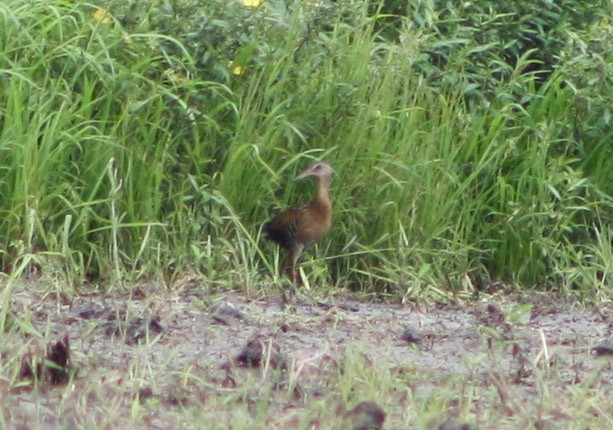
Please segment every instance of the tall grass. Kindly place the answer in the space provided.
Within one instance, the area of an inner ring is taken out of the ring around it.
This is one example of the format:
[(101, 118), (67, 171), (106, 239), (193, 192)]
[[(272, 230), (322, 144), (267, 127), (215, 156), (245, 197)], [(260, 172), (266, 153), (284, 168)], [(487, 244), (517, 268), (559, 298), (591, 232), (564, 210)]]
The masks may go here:
[[(12, 0), (0, 6), (0, 154), (3, 175), (0, 181), (0, 259), (6, 272), (29, 255), (41, 269), (62, 275), (75, 287), (87, 277), (112, 279), (115, 286), (127, 278), (195, 269), (216, 283), (259, 288), (275, 270), (273, 248), (259, 242), (259, 227), (271, 208), (307, 199), (312, 188), (289, 182), (312, 159), (326, 158), (334, 167), (334, 227), (307, 268), (317, 282), (411, 295), (472, 289), (495, 279), (582, 292), (595, 286), (602, 295), (610, 294), (611, 155), (610, 107), (602, 93), (611, 86), (606, 74), (598, 92), (586, 90), (577, 56), (561, 53), (559, 65), (543, 83), (541, 74), (530, 72), (535, 61), (528, 52), (511, 64), (499, 58), (507, 73), (483, 88), (464, 65), (479, 52), (478, 45), (458, 50), (446, 69), (436, 69), (428, 58), (433, 47), (455, 46), (458, 41), (434, 35), (406, 19), (392, 42), (379, 37), (381, 17), (369, 15), (369, 7), (351, 3), (295, 5), (292, 10), (273, 1), (256, 10), (245, 9), (240, 2), (172, 3), (173, 9), (126, 9), (125, 5), (101, 2), (107, 9), (85, 4)], [(599, 40), (605, 48), (612, 27), (604, 21), (597, 21), (576, 38)], [(602, 68), (610, 70), (611, 61), (603, 47)]]

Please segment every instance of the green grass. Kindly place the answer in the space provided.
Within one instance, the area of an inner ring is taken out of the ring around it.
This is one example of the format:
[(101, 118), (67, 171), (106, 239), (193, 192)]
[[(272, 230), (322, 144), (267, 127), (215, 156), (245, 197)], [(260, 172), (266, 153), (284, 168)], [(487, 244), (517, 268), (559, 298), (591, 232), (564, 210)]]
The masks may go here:
[[(368, 7), (349, 2), (305, 4), (288, 8), (271, 0), (255, 11), (237, 2), (169, 3), (147, 8), (117, 2), (98, 2), (108, 10), (106, 16), (89, 4), (11, 0), (0, 6), (0, 196), (0, 263), (7, 274), (27, 259), (34, 269), (60, 278), (69, 292), (90, 278), (112, 288), (128, 280), (194, 271), (221, 285), (265, 289), (266, 279), (275, 278), (275, 251), (260, 241), (259, 228), (272, 208), (307, 199), (311, 189), (290, 180), (313, 159), (327, 159), (334, 167), (334, 228), (305, 267), (313, 283), (410, 296), (471, 292), (470, 286), (501, 279), (524, 287), (555, 288), (566, 293), (611, 296), (611, 138), (610, 116), (611, 24), (601, 14), (589, 15), (581, 25), (561, 19), (554, 35), (565, 33), (572, 42), (554, 56), (557, 62), (544, 79), (533, 51), (518, 52), (511, 64), (494, 44), (468, 38), (474, 22), (450, 21), (447, 12), (422, 11), (424, 20), (452, 30), (447, 35), (399, 16), (392, 40), (377, 31), (388, 16), (369, 16)], [(499, 65), (501, 73), (480, 69), (483, 62)], [(498, 25), (510, 25), (503, 14), (488, 18)]]
[[(97, 0), (93, 2), (5, 0), (0, 9), (0, 428), (27, 422), (32, 428), (191, 427), (215, 418), (213, 428), (339, 428), (341, 414), (363, 400), (376, 399), (388, 414), (385, 428), (436, 428), (434, 422), (448, 416), (479, 427), (528, 428), (540, 420), (572, 428), (611, 427), (608, 367), (588, 354), (597, 330), (568, 349), (566, 334), (552, 328), (542, 345), (531, 342), (524, 351), (529, 377), (515, 384), (515, 345), (525, 339), (508, 340), (501, 328), (465, 325), (470, 342), (434, 318), (437, 308), (400, 309), (399, 299), (468, 298), (494, 281), (527, 289), (547, 289), (598, 303), (612, 298), (613, 134), (611, 123), (613, 29), (608, 1), (426, 2), (285, 1), (268, 0), (258, 9), (245, 8), (240, 0), (152, 1)], [(296, 174), (317, 158), (333, 164), (334, 227), (302, 264), (308, 296), (343, 287), (390, 298), (394, 305), (361, 304), (366, 310), (358, 317), (342, 310), (277, 312), (279, 290), (288, 284), (278, 273), (281, 256), (274, 245), (262, 241), (260, 228), (273, 209), (307, 200), (313, 184), (292, 182)], [(236, 353), (249, 335), (244, 326), (278, 338), (291, 359), (286, 386), (279, 388), (256, 372), (236, 371), (237, 387), (224, 389), (222, 362)], [(70, 316), (79, 294), (110, 306), (123, 323), (143, 312), (159, 315), (165, 333), (135, 346), (105, 335), (105, 320)], [(65, 387), (32, 386), (20, 376), (23, 356), (43, 349), (64, 330), (71, 335), (74, 375)], [(401, 351), (394, 339), (402, 311), (435, 328), (431, 346)], [(236, 326), (213, 325), (207, 312), (217, 293), (241, 296), (251, 320)], [(530, 317), (549, 314), (518, 301), (505, 317), (533, 334)], [(462, 373), (440, 372), (438, 362), (462, 362)], [(324, 347), (325, 355), (300, 349), (311, 344)], [(304, 388), (305, 398), (293, 397), (296, 382)], [(558, 302), (543, 308), (555, 314)], [(552, 359), (543, 351), (550, 341)], [(203, 349), (213, 356), (194, 355)]]

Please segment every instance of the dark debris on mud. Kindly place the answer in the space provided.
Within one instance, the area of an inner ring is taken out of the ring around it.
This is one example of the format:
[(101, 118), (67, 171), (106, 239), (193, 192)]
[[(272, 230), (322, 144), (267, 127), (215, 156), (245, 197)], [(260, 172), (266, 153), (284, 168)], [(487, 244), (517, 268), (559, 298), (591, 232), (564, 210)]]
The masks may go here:
[(63, 339), (48, 345), (44, 355), (28, 352), (22, 359), (21, 369), (19, 375), (20, 380), (29, 380), (38, 385), (43, 385), (48, 384), (52, 386), (62, 385), (68, 382), (70, 375), (70, 344), (68, 335), (65, 335)]
[[(381, 366), (397, 376), (409, 372), (424, 376), (410, 381), (414, 396), (431, 396), (438, 382), (450, 377), (466, 378), (497, 387), (501, 410), (511, 415), (517, 412), (517, 398), (529, 401), (535, 394), (534, 367), (555, 365), (564, 384), (577, 384), (586, 373), (600, 371), (602, 384), (610, 391), (613, 371), (599, 363), (597, 356), (611, 354), (613, 330), (613, 304), (604, 304), (587, 308), (572, 302), (562, 303), (555, 296), (544, 294), (493, 296), (489, 299), (470, 303), (407, 304), (366, 302), (339, 293), (325, 303), (297, 299), (289, 311), (277, 297), (244, 297), (228, 294), (209, 297), (193, 287), (170, 291), (156, 286), (148, 295), (129, 296), (96, 294), (81, 295), (69, 302), (54, 300), (27, 287), (14, 292), (12, 305), (15, 319), (31, 314), (32, 324), (47, 340), (63, 339), (51, 346), (46, 359), (55, 363), (59, 373), (48, 372), (51, 384), (66, 383), (70, 375), (77, 387), (93, 380), (101, 384), (126, 385), (126, 391), (142, 402), (154, 398), (165, 407), (197, 405), (208, 398), (240, 388), (246, 377), (241, 372), (275, 375), (271, 381), (277, 389), (293, 393), (296, 408), (305, 401), (331, 395), (325, 379), (339, 372), (348, 354), (358, 354), (368, 363)], [(142, 387), (130, 387), (125, 376), (132, 360), (139, 360), (143, 366), (164, 368), (169, 375), (176, 375), (187, 368), (202, 374), (211, 390), (204, 392), (182, 384), (180, 376), (171, 376)], [(356, 424), (352, 428), (382, 428), (384, 419), (394, 429), (394, 412), (386, 413), (378, 404), (367, 402), (343, 414), (345, 420), (367, 423), (366, 427)], [(21, 390), (5, 396), (4, 408), (13, 408), (13, 420), (26, 419), (28, 412), (18, 413), (24, 394)], [(25, 364), (21, 377), (25, 379), (43, 375), (38, 364)], [(451, 418), (432, 428), (471, 428), (466, 424)], [(23, 343), (31, 345), (41, 340), (23, 332)], [(287, 372), (297, 370), (298, 380), (288, 381)], [(474, 362), (476, 356), (485, 356), (483, 360)]]

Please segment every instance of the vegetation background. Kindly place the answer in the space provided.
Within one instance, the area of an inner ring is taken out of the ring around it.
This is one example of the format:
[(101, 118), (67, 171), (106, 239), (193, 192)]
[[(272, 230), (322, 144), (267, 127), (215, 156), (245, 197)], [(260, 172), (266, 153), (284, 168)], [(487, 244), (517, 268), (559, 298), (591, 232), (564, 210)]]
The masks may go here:
[[(609, 0), (383, 0), (2, 0), (0, 9), (0, 428), (191, 428), (204, 425), (219, 429), (343, 428), (345, 413), (365, 400), (376, 401), (386, 413), (385, 428), (613, 428), (612, 394), (610, 355), (613, 312), (613, 180), (613, 3)], [(295, 184), (292, 179), (316, 158), (333, 164), (334, 226), (317, 251), (303, 258), (306, 284), (326, 296), (335, 287), (393, 297), (385, 304), (339, 294), (317, 304), (303, 299), (287, 309), (270, 289), (280, 285), (278, 250), (261, 240), (260, 229), (273, 208), (304, 201), (312, 195), (312, 184)], [(433, 305), (410, 299), (473, 295), (493, 284), (560, 293), (487, 294), (485, 300), (437, 300)], [(240, 368), (238, 356), (252, 344), (259, 368)]]
[(325, 159), (334, 166), (334, 228), (305, 269), (312, 283), (403, 295), (469, 293), (495, 280), (513, 282), (525, 288), (548, 288), (588, 298), (612, 297), (613, 133), (611, 125), (613, 41), (612, 3), (608, 0), (468, 1), (417, 0), (397, 1), (183, 0), (115, 1), (6, 0), (0, 7), (0, 266), (14, 278), (35, 269), (58, 281), (57, 287), (69, 291), (89, 280), (114, 288), (141, 277), (166, 277), (193, 270), (218, 285), (266, 288), (277, 275), (274, 248), (260, 241), (260, 227), (272, 208), (309, 198), (311, 187), (289, 183), (296, 173), (315, 159)]

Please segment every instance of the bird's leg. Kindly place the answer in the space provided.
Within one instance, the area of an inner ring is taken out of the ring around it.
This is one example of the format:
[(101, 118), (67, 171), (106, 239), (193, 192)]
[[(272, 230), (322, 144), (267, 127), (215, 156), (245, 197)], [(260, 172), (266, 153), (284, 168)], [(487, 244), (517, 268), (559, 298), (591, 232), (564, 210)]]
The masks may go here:
[(296, 273), (294, 266), (292, 264), (291, 256), (288, 255), (288, 256), (284, 261), (280, 269), (281, 273), (282, 276), (287, 277), (288, 280), (293, 284), (295, 283), (295, 279)]
[(291, 282), (295, 287), (299, 287), (303, 285), (303, 281), (301, 276), (298, 273), (296, 266), (292, 265), (288, 270), (289, 274), (289, 278)]
[(287, 278), (290, 284), (290, 288), (283, 287), (281, 291), (282, 299), (282, 303), (283, 307), (290, 305), (292, 305), (295, 299), (296, 290), (295, 285), (295, 278), (296, 276), (295, 269), (292, 263), (291, 252), (283, 262), (283, 263), (280, 269), (282, 279)]
[(301, 244), (290, 249), (287, 260), (288, 271), (288, 275), (292, 284), (296, 287), (302, 286), (302, 278), (298, 275), (296, 270), (297, 262), (304, 248)]
[(298, 259), (304, 248), (304, 246), (297, 245), (292, 247), (288, 250), (288, 254), (283, 264), (283, 271), (290, 283), (290, 289), (284, 288), (283, 291), (283, 301), (286, 305), (289, 302), (294, 302), (298, 292), (298, 288), (302, 283), (302, 279), (297, 272), (296, 268)]
[(303, 289), (299, 289), (303, 284), (303, 279), (300, 275), (297, 269), (297, 262), (305, 247), (303, 244), (299, 246), (291, 249), (286, 261), (286, 268), (288, 277), (291, 283), (291, 291), (294, 298), (299, 294), (307, 298), (311, 303), (319, 306), (321, 303), (311, 296), (310, 291)]

